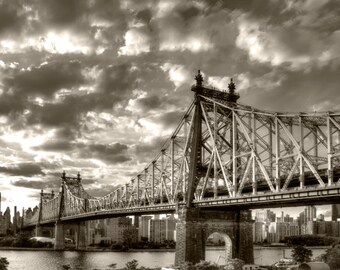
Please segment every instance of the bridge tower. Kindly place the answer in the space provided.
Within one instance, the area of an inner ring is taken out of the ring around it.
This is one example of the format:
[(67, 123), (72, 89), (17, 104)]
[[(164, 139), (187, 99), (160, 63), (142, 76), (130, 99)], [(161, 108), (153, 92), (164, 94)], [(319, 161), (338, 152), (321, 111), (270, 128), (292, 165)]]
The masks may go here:
[[(228, 86), (229, 92), (224, 92), (209, 88), (203, 87), (203, 77), (199, 70), (195, 78), (196, 82), (192, 89), (195, 93), (195, 107), (192, 131), (191, 146), (188, 181), (188, 186), (185, 205), (178, 207), (177, 211), (179, 219), (177, 225), (177, 236), (175, 264), (180, 265), (185, 262), (190, 262), (195, 263), (205, 259), (205, 243), (210, 235), (215, 232), (221, 233), (230, 239), (231, 249), (227, 251), (227, 257), (238, 258), (243, 260), (247, 263), (253, 263), (254, 259), (253, 254), (252, 224), (251, 217), (251, 212), (248, 210), (224, 211), (223, 209), (213, 210), (198, 208), (193, 205), (196, 189), (200, 180), (204, 175), (205, 171), (202, 165), (202, 123), (204, 120), (202, 116), (201, 96), (217, 99), (227, 103), (231, 106), (235, 105), (239, 97), (235, 90), (235, 85), (232, 79)], [(237, 138), (237, 129), (231, 129), (231, 138)], [(216, 197), (217, 195), (217, 183), (218, 179), (216, 177), (214, 191)], [(234, 176), (233, 181), (236, 185), (236, 177)], [(233, 166), (236, 166), (234, 162)]]
[[(65, 240), (64, 232), (65, 234), (65, 225), (71, 225), (69, 224), (65, 224), (61, 219), (67, 211), (66, 209), (65, 200), (67, 201), (66, 195), (66, 184), (68, 189), (72, 189), (72, 192), (81, 198), (84, 198), (85, 194), (81, 184), (81, 176), (78, 171), (77, 177), (67, 177), (64, 170), (61, 177), (62, 183), (61, 187), (62, 189), (59, 198), (59, 211), (58, 209), (59, 216), (55, 224), (55, 250), (62, 250), (66, 247), (64, 242)], [(75, 225), (75, 244), (77, 250), (85, 250), (87, 245), (86, 230), (86, 225), (84, 220), (75, 224), (72, 225)], [(85, 208), (86, 208), (86, 198), (85, 200)], [(85, 211), (86, 209), (82, 209)]]
[(65, 184), (66, 178), (66, 174), (64, 170), (61, 177), (62, 184), (61, 182), (61, 190), (59, 198), (59, 205), (58, 218), (55, 223), (55, 242), (54, 249), (57, 250), (64, 250), (65, 246), (64, 231), (64, 225), (61, 220), (61, 218), (63, 214), (65, 206), (64, 204)]
[(42, 212), (43, 195), (43, 190), (41, 190), (40, 197), (39, 210), (38, 208), (39, 213), (38, 220), (35, 230), (35, 236), (39, 237), (42, 236), (42, 227), (40, 223), (41, 222)]

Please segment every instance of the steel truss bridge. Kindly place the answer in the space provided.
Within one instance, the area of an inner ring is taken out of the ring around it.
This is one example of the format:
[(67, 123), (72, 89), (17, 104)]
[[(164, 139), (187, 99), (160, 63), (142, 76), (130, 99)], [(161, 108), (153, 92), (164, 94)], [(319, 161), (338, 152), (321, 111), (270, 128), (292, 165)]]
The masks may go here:
[(203, 85), (203, 77), (198, 73), (195, 84), (192, 89), (196, 96), (175, 130), (156, 157), (137, 175), (124, 185), (103, 197), (97, 198), (90, 196), (82, 185), (80, 177), (68, 177), (63, 173), (61, 179), (61, 188), (58, 194), (41, 192), (40, 204), (32, 211), (25, 211), (23, 226), (27, 227), (59, 221), (72, 222), (125, 215), (160, 213), (172, 212), (181, 207), (190, 207), (234, 209), (250, 209), (255, 208), (337, 202), (340, 197), (340, 112), (315, 112), (311, 113), (271, 112), (236, 103), (239, 96), (235, 91), (235, 84), (231, 81), (228, 91), (222, 91)]

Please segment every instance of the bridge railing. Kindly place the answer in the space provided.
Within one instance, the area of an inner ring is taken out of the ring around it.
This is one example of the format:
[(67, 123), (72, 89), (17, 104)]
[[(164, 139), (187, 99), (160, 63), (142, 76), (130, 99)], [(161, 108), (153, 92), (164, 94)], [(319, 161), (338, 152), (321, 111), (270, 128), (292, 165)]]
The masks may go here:
[[(340, 113), (326, 112), (318, 113), (281, 113), (259, 110), (236, 102), (238, 96), (225, 93), (214, 93), (218, 90), (205, 88), (200, 84), (195, 89), (195, 99), (168, 140), (164, 144), (159, 152), (148, 165), (127, 183), (102, 198), (95, 198), (89, 195), (81, 184), (80, 174), (77, 178), (62, 177), (64, 186), (63, 200), (64, 208), (63, 217), (106, 210), (139, 208), (149, 206), (162, 206), (190, 201), (198, 202), (213, 199), (237, 198), (262, 194), (276, 194), (316, 187), (321, 188), (339, 183), (340, 173)], [(58, 208), (63, 208), (56, 200), (43, 205), (43, 220), (54, 217)], [(194, 144), (195, 140), (200, 142)], [(193, 196), (189, 196), (193, 192)]]
[(47, 201), (42, 204), (42, 209), (41, 222), (53, 220), (57, 220), (59, 218), (60, 202), (61, 195), (59, 192), (58, 196), (56, 196), (52, 199)]
[(85, 198), (81, 198), (74, 195), (71, 191), (67, 185), (65, 185), (64, 192), (64, 211), (63, 215), (65, 216), (69, 216), (74, 215), (81, 214), (86, 212)]

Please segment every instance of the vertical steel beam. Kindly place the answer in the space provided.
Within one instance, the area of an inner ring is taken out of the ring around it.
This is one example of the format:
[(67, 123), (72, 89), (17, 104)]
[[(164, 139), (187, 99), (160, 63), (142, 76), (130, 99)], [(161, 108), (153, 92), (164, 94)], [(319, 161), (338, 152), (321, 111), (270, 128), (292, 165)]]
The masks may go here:
[(202, 159), (201, 153), (202, 149), (201, 150), (202, 140), (202, 111), (200, 103), (201, 103), (201, 97), (196, 94), (195, 107), (195, 113), (193, 121), (193, 132), (191, 144), (191, 148), (189, 168), (188, 186), (187, 195), (187, 199), (186, 201), (187, 207), (190, 207), (193, 200), (200, 176), (201, 159)]
[(125, 204), (127, 207), (128, 201), (128, 183), (126, 183), (125, 186)]
[(174, 141), (175, 137), (172, 137), (171, 140), (171, 146), (170, 144), (171, 150), (171, 199), (173, 198), (174, 194), (174, 160), (175, 156), (174, 153)]
[[(186, 174), (187, 169), (186, 160), (186, 154), (187, 153), (183, 152), (183, 169), (182, 192), (184, 194), (186, 194), (186, 187), (187, 183)], [(185, 141), (184, 145), (187, 145), (187, 140), (189, 140), (188, 133), (188, 124), (187, 117), (185, 117), (184, 122), (184, 135)], [(183, 195), (184, 201), (186, 196), (184, 196)], [(185, 148), (184, 150), (186, 150)]]
[(155, 200), (154, 196), (155, 180), (155, 162), (157, 161), (153, 161), (152, 164), (152, 169), (151, 184), (151, 196), (152, 204), (154, 204)]
[(299, 174), (300, 174), (299, 178), (300, 184), (300, 188), (304, 188), (305, 184), (304, 166), (304, 160), (302, 155), (304, 154), (304, 140), (303, 123), (303, 119), (301, 115), (299, 117), (299, 124), (300, 142), (300, 151), (299, 156), (300, 160), (299, 167)]
[(269, 153), (269, 161), (270, 175), (269, 175), (272, 180), (273, 176), (273, 131), (273, 125), (271, 120), (269, 123), (269, 128), (268, 132), (269, 140), (268, 145), (269, 143), (268, 155)]
[[(289, 122), (289, 123), (288, 129), (290, 133), (294, 138), (293, 131), (293, 124), (292, 120), (293, 122), (292, 118)], [(288, 154), (292, 155), (294, 151), (293, 148), (294, 150), (293, 146), (293, 142), (290, 140), (289, 139), (290, 144), (289, 142), (290, 147), (289, 148), (289, 152)], [(292, 158), (293, 160), (293, 157)]]
[(318, 167), (318, 160), (317, 158), (319, 153), (318, 152), (318, 129), (315, 127), (313, 127), (313, 141), (314, 149), (314, 153), (313, 153), (316, 158), (316, 162), (315, 162), (314, 166), (317, 171)]
[(327, 162), (328, 160), (327, 164), (328, 182), (328, 186), (331, 186), (333, 183), (333, 173), (332, 154), (332, 128), (331, 121), (329, 113), (328, 112), (327, 119)]
[(233, 198), (234, 196), (235, 198), (238, 187), (237, 186), (237, 163), (236, 165), (237, 160), (236, 156), (237, 152), (236, 153), (237, 143), (237, 125), (235, 113), (236, 115), (236, 113), (233, 109), (232, 114), (232, 158), (233, 162), (232, 167), (232, 179), (233, 183), (232, 192)]
[(139, 191), (140, 187), (140, 176), (141, 178), (140, 173), (138, 176), (137, 174), (136, 185), (136, 194), (137, 192), (136, 197), (137, 205), (139, 205), (140, 201)]
[(279, 165), (280, 157), (280, 143), (279, 126), (278, 117), (279, 116), (275, 115), (275, 173), (276, 187), (276, 191), (279, 192), (281, 188), (280, 177)]
[(144, 171), (144, 188), (145, 194), (147, 198), (147, 202), (149, 199), (148, 189), (147, 176), (148, 172), (148, 168), (145, 168)]
[(252, 194), (255, 195), (257, 194), (257, 190), (256, 171), (256, 155), (257, 151), (256, 140), (256, 133), (255, 135), (256, 129), (256, 121), (254, 112), (252, 112), (251, 115), (251, 120), (252, 126), (251, 124), (252, 131), (251, 135), (252, 143), (252, 181)]
[(163, 171), (165, 170), (164, 165), (164, 161), (165, 151), (163, 148), (161, 151), (161, 175), (159, 183), (160, 197), (160, 202), (163, 203), (163, 181), (165, 180), (164, 177), (165, 172)]
[[(213, 152), (210, 154), (213, 155), (214, 167), (214, 198), (217, 198), (218, 196), (218, 186), (217, 169), (217, 152), (216, 154), (217, 148), (217, 118), (216, 120), (217, 116), (216, 104), (214, 101), (214, 137), (213, 139), (216, 146), (216, 147), (213, 148)], [(208, 171), (207, 173), (209, 173)]]

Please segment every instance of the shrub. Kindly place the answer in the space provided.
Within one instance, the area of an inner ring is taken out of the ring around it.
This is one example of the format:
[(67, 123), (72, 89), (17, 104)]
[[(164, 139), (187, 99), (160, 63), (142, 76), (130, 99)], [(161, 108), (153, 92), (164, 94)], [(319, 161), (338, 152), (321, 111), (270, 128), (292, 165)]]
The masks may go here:
[(323, 261), (329, 265), (331, 270), (336, 270), (340, 269), (340, 249), (336, 247), (335, 247), (327, 250), (325, 254), (322, 254), (321, 257), (322, 261)]
[(304, 247), (304, 246), (299, 245), (295, 247), (294, 248), (292, 251), (292, 257), (296, 262), (301, 263), (306, 262), (310, 262), (311, 260), (312, 255), (312, 251), (311, 250)]
[(236, 259), (228, 259), (226, 262), (226, 264), (224, 268), (226, 270), (242, 270), (243, 264), (244, 266), (244, 261), (240, 259), (234, 258)]
[(8, 268), (9, 263), (6, 257), (0, 257), (0, 270), (7, 270)]

